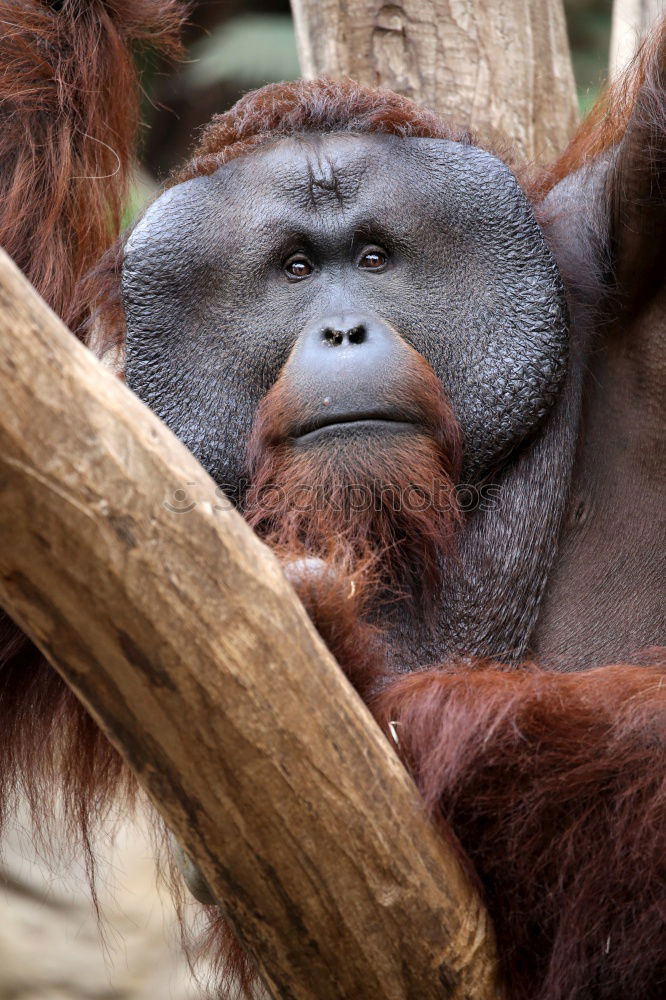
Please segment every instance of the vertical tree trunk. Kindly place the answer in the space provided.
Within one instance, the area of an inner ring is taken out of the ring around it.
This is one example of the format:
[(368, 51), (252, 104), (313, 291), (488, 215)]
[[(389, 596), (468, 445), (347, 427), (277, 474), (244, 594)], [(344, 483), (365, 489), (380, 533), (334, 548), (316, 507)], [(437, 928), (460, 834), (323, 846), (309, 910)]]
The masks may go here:
[(507, 137), (521, 158), (546, 162), (562, 150), (577, 120), (575, 88), (561, 0), (407, 0), (390, 4), (377, 0), (291, 0), (303, 76), (351, 77), (361, 84), (392, 88), (487, 138)]
[(609, 65), (609, 78), (614, 77), (625, 68), (633, 56), (640, 41), (661, 16), (666, 15), (666, 0), (614, 0)]

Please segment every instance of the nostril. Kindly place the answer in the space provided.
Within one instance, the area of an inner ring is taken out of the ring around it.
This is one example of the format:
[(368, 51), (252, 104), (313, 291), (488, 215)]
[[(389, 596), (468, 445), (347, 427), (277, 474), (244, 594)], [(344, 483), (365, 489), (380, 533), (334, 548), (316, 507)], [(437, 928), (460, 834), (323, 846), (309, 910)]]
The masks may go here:
[(365, 326), (361, 324), (353, 328), (348, 331), (348, 336), (350, 344), (360, 344), (364, 342), (366, 338), (366, 330)]
[(346, 328), (326, 327), (322, 328), (319, 334), (324, 342), (330, 346), (340, 346), (346, 343), (350, 345), (355, 345), (362, 344), (366, 341), (368, 333), (367, 327), (365, 323), (360, 323), (353, 327)]
[(324, 341), (332, 346), (338, 346), (343, 343), (344, 337), (344, 333), (343, 331), (330, 328), (325, 328), (323, 331), (323, 337)]

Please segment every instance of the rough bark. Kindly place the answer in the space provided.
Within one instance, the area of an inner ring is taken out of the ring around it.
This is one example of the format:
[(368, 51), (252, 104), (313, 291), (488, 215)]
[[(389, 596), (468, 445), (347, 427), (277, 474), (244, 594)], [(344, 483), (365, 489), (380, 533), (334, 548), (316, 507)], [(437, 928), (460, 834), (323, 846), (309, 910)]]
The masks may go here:
[(624, 69), (633, 56), (639, 43), (660, 18), (666, 15), (666, 0), (614, 0), (613, 8), (609, 66), (609, 78), (615, 77)]
[(49, 311), (4, 253), (0, 253), (0, 601), (70, 684), (129, 763), (165, 820), (199, 865), (276, 997), (331, 1000), (460, 998), (486, 1000), (497, 997), (493, 939), (487, 916), (454, 854), (424, 815), (413, 783), (318, 636), (273, 557), (219, 493), (193, 457), (123, 385), (102, 368)]
[(380, 0), (291, 0), (303, 76), (351, 77), (362, 84), (392, 88), (492, 140), (500, 136), (509, 140), (520, 158), (548, 162), (562, 150), (578, 119), (575, 88), (561, 0), (405, 0), (399, 3), (385, 3)]

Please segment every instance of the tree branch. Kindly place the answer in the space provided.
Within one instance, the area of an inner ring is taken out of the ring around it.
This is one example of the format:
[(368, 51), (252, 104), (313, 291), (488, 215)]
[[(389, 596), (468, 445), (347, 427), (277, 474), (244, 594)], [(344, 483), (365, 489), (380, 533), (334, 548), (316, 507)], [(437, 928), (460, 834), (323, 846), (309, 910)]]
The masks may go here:
[(324, 646), (273, 557), (221, 495), (191, 454), (121, 383), (104, 370), (53, 315), (6, 256), (0, 255), (0, 601), (76, 692), (133, 769), (161, 815), (198, 864), (276, 997), (330, 1000), (461, 998), (493, 1000), (498, 996), (493, 940), (488, 918), (454, 854), (424, 815), (416, 789), (371, 717)]

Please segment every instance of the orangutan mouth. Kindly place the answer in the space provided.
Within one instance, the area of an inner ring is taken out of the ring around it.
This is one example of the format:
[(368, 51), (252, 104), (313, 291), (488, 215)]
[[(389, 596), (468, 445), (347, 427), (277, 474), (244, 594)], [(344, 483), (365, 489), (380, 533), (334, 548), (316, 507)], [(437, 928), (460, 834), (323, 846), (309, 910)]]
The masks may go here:
[(331, 419), (319, 422), (314, 427), (310, 425), (295, 436), (293, 440), (298, 444), (308, 444), (319, 440), (323, 437), (342, 434), (346, 436), (350, 434), (379, 434), (407, 432), (415, 429), (415, 424), (396, 417), (366, 415), (360, 416), (355, 414), (347, 417), (331, 415)]

